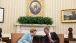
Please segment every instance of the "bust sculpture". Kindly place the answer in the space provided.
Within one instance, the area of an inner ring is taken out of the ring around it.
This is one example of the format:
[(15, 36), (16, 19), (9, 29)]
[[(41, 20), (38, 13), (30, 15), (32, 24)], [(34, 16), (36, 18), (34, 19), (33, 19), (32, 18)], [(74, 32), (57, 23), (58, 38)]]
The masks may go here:
[(73, 29), (71, 27), (69, 28), (68, 29), (69, 33), (68, 34), (68, 38), (73, 38), (73, 32), (72, 34)]
[(2, 28), (0, 28), (0, 38), (2, 38)]

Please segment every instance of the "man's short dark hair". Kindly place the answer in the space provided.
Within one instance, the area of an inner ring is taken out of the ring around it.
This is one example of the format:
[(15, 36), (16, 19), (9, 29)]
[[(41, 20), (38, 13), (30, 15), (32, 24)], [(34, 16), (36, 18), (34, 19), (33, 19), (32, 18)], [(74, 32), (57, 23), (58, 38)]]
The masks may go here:
[(0, 28), (0, 39), (2, 36), (2, 28)]
[(0, 34), (2, 32), (2, 28), (0, 28)]
[(43, 29), (50, 30), (48, 29), (50, 28), (46, 27)]

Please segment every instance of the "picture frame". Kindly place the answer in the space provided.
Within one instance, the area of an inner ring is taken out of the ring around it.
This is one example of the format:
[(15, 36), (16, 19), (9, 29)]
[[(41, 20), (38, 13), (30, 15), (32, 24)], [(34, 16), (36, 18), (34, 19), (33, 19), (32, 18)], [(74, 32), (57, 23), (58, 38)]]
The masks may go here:
[(65, 9), (67, 10), (62, 10), (61, 13), (61, 18), (62, 22), (76, 22), (76, 9)]
[(0, 6), (0, 23), (3, 23), (4, 21), (4, 8), (1, 8)]
[(44, 0), (27, 0), (28, 2), (27, 1), (28, 6), (27, 4), (27, 8), (28, 12), (27, 10), (27, 16), (42, 16), (43, 18), (44, 12)]

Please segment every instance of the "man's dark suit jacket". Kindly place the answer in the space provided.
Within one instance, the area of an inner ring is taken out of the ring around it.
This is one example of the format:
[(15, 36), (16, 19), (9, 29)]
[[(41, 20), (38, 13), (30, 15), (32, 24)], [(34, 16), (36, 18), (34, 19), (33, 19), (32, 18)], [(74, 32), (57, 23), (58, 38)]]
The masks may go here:
[[(54, 32), (52, 32), (50, 33), (52, 40), (56, 41), (53, 43), (59, 43), (60, 40), (59, 39), (56, 33)], [(47, 35), (44, 36), (45, 40), (45, 43), (50, 43), (49, 39)]]

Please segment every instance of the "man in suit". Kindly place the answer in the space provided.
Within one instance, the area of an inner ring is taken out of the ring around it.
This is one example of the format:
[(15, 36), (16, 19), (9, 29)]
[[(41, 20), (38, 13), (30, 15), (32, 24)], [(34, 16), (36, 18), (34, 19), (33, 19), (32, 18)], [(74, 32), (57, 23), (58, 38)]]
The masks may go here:
[(44, 31), (46, 35), (44, 36), (45, 40), (45, 43), (59, 43), (60, 40), (59, 39), (56, 33), (54, 32), (50, 32), (48, 27), (46, 27), (45, 26)]

